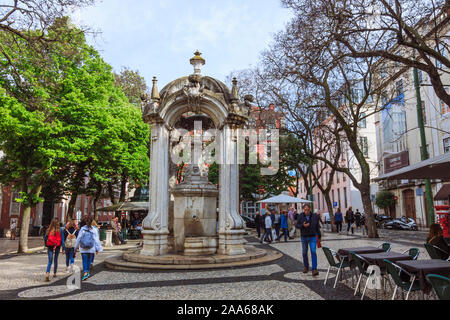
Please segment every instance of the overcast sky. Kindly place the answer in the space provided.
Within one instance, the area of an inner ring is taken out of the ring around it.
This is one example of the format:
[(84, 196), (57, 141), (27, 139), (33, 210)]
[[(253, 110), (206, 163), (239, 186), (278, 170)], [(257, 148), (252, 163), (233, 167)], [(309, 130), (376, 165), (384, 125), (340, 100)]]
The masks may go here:
[(87, 8), (74, 14), (74, 22), (84, 24), (102, 32), (95, 40), (90, 40), (91, 44), (100, 51), (104, 59), (118, 71), (124, 66), (137, 70), (146, 78), (147, 84), (151, 86), (152, 77), (157, 75), (159, 89), (174, 79), (194, 73), (189, 61), (197, 48), (207, 61), (202, 73), (224, 81), (226, 76), (232, 71), (246, 68), (257, 63), (260, 52), (268, 46), (274, 33), (283, 29), (291, 16), (289, 10), (281, 7), (279, 0), (171, 0), (164, 1), (150, 0), (104, 0), (94, 7)]

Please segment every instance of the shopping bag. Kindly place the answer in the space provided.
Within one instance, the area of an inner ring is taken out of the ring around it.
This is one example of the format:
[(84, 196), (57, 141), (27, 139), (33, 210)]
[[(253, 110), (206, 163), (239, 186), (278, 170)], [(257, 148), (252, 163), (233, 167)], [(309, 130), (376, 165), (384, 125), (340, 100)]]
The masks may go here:
[(274, 241), (277, 240), (277, 237), (275, 229), (272, 229), (272, 237)]
[(318, 235), (317, 237), (317, 248), (322, 248), (321, 241)]
[(295, 226), (293, 227), (292, 227), (289, 233), (289, 235), (291, 238), (295, 237), (296, 230)]

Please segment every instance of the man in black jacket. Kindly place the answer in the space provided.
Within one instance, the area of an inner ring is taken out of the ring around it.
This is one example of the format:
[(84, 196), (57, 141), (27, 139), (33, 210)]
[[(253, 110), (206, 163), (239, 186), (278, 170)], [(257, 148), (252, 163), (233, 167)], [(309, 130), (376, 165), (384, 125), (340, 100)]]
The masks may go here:
[(347, 211), (345, 217), (345, 218), (347, 225), (347, 234), (349, 234), (350, 228), (352, 233), (353, 235), (354, 233), (354, 229), (353, 225), (355, 221), (355, 217), (354, 213), (352, 209), (352, 207), (350, 207)]
[(255, 222), (256, 227), (258, 238), (262, 237), (261, 236), (261, 221), (262, 217), (259, 211), (258, 210), (256, 211)]
[(311, 250), (312, 266), (312, 275), (316, 276), (320, 275), (317, 269), (317, 256), (316, 252), (317, 246), (317, 238), (321, 239), (320, 224), (319, 222), (320, 218), (318, 214), (311, 213), (311, 209), (310, 205), (306, 204), (303, 208), (304, 212), (299, 215), (297, 221), (296, 227), (300, 229), (302, 246), (304, 268), (303, 273), (309, 273), (308, 246), (309, 246)]

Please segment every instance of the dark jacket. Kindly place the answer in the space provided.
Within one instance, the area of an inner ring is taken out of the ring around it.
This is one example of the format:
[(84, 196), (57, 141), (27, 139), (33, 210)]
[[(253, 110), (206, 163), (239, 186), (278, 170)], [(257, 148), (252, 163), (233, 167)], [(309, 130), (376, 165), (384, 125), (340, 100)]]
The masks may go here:
[(341, 222), (343, 221), (343, 217), (342, 212), (338, 211), (340, 212), (336, 212), (334, 216), (335, 218), (335, 222)]
[(319, 221), (320, 219), (319, 215), (312, 213), (309, 216), (310, 226), (306, 228), (304, 224), (307, 220), (305, 213), (301, 213), (298, 217), (296, 227), (301, 230), (300, 231), (302, 237), (313, 237), (318, 235), (320, 239), (321, 238), (320, 225)]
[(355, 215), (355, 220), (358, 225), (362, 222), (361, 221), (362, 216), (360, 212), (356, 212)]
[(255, 223), (256, 226), (259, 227), (261, 226), (261, 215), (259, 214), (257, 214), (254, 219)]
[(440, 250), (436, 250), (438, 254), (441, 258), (442, 260), (446, 260), (449, 258), (450, 254), (450, 248), (443, 236), (440, 236), (436, 237), (429, 242), (429, 244), (433, 245), (445, 252), (441, 252)]
[(345, 217), (346, 222), (349, 223), (354, 223), (355, 221), (355, 217), (353, 211), (349, 210), (347, 210)]

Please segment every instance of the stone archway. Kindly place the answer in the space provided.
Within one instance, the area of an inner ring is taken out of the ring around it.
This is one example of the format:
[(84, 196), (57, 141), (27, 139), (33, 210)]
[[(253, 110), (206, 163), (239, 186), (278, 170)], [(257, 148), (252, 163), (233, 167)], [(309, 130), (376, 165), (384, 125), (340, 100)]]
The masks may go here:
[(220, 169), (219, 178), (219, 225), (217, 254), (226, 255), (239, 255), (245, 253), (244, 245), (245, 224), (239, 214), (239, 183), (238, 146), (237, 129), (242, 128), (248, 119), (248, 102), (239, 102), (237, 91), (237, 82), (233, 81), (233, 87), (231, 91), (222, 83), (215, 79), (201, 75), (201, 67), (206, 63), (197, 51), (196, 56), (190, 60), (194, 68), (194, 74), (188, 77), (184, 77), (171, 82), (160, 93), (157, 88), (157, 82), (154, 77), (151, 99), (144, 108), (143, 113), (144, 120), (151, 125), (150, 194), (149, 213), (143, 224), (144, 246), (140, 254), (151, 256), (166, 255), (169, 251), (168, 237), (169, 233), (169, 144), (171, 132), (183, 113), (190, 112), (197, 114), (206, 114), (213, 122), (215, 126), (219, 131), (218, 140), (218, 156)]

